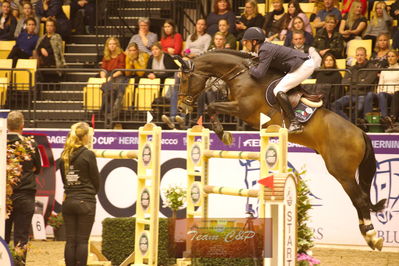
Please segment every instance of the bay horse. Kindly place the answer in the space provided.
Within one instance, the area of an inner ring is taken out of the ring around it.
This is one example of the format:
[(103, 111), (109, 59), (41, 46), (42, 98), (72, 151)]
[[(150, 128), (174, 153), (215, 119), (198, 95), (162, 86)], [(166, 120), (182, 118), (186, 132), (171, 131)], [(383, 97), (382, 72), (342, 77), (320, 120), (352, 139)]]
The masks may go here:
[[(356, 126), (335, 113), (323, 108), (319, 108), (305, 125), (302, 134), (289, 134), (289, 141), (309, 147), (321, 155), (329, 173), (338, 180), (356, 208), (359, 220), (359, 229), (368, 245), (373, 249), (381, 250), (383, 245), (383, 238), (378, 238), (371, 221), (370, 211), (378, 212), (384, 209), (386, 198), (375, 204), (371, 203), (370, 194), (371, 184), (376, 171), (376, 161), (374, 151), (370, 140), (366, 134)], [(232, 140), (230, 132), (224, 132), (222, 125), (218, 122), (217, 114), (229, 114), (237, 117), (244, 121), (254, 128), (259, 130), (260, 118), (260, 113), (268, 114), (272, 118), (265, 126), (272, 124), (283, 125), (284, 120), (279, 107), (268, 105), (265, 99), (265, 92), (268, 85), (273, 81), (283, 76), (283, 74), (270, 69), (264, 79), (260, 81), (254, 79), (249, 75), (248, 64), (252, 62), (253, 56), (249, 54), (225, 49), (208, 52), (199, 56), (188, 62), (180, 60), (182, 64), (182, 73), (178, 104), (180, 111), (188, 113), (192, 111), (193, 105), (197, 98), (204, 90), (207, 79), (211, 77), (217, 77), (226, 82), (229, 88), (229, 100), (225, 102), (214, 102), (209, 104), (207, 111), (211, 118), (212, 128), (221, 140), (226, 144), (231, 144)]]

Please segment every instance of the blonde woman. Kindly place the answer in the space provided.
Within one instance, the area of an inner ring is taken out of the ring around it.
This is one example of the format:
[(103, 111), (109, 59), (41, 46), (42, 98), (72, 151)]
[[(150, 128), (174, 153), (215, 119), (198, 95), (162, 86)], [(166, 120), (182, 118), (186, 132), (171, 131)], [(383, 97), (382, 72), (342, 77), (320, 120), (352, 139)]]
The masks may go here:
[(356, 38), (360, 38), (362, 35), (367, 26), (367, 20), (362, 14), (362, 6), (361, 2), (357, 1), (356, 1), (352, 3), (352, 4), (348, 14), (345, 15), (342, 20), (339, 28), (339, 32), (343, 37), (346, 42)]
[(258, 8), (257, 1), (253, 0), (247, 0), (245, 4), (244, 11), (241, 15), (240, 19), (236, 22), (236, 32), (237, 40), (241, 40), (245, 30), (251, 27), (257, 27), (261, 28), (263, 25), (264, 21), (264, 17), (259, 13)]
[(65, 261), (66, 265), (86, 265), (88, 253), (88, 242), (93, 224), (95, 219), (96, 207), (96, 196), (99, 190), (99, 183), (100, 177), (97, 165), (95, 154), (87, 148), (90, 142), (93, 132), (87, 123), (80, 122), (73, 125), (66, 141), (64, 149), (61, 155), (61, 162), (60, 167), (61, 175), (64, 186), (64, 191), (66, 196), (62, 206), (62, 211), (66, 229), (66, 243), (64, 253)]
[(126, 81), (123, 71), (118, 71), (112, 72), (113, 70), (120, 69), (125, 69), (126, 59), (125, 54), (121, 48), (120, 43), (118, 39), (114, 37), (109, 37), (106, 41), (104, 47), (104, 56), (102, 62), (102, 69), (106, 71), (100, 71), (100, 78), (107, 78), (107, 82), (102, 85), (101, 89), (103, 92), (103, 99), (102, 106), (101, 110), (108, 114), (111, 110), (112, 105), (112, 114), (113, 118), (117, 117), (119, 113), (122, 102), (125, 89)]
[(374, 50), (372, 53), (370, 60), (378, 67), (383, 68), (385, 68), (389, 66), (387, 59), (388, 53), (390, 50), (390, 45), (389, 41), (391, 36), (387, 33), (381, 33), (377, 38)]
[[(150, 56), (146, 53), (140, 51), (138, 45), (133, 42), (128, 45), (128, 46), (125, 53), (126, 53), (126, 69), (145, 69), (147, 65)], [(130, 78), (135, 77), (141, 77), (146, 73), (143, 71), (127, 71), (126, 70), (125, 75)]]
[(393, 20), (391, 16), (388, 14), (387, 9), (385, 2), (381, 1), (380, 1), (375, 4), (375, 8), (371, 15), (370, 21), (364, 34), (363, 40), (364, 39), (371, 39), (373, 43), (372, 44), (373, 48), (374, 47), (376, 42), (377, 36), (384, 33), (387, 34), (390, 32), (391, 25)]

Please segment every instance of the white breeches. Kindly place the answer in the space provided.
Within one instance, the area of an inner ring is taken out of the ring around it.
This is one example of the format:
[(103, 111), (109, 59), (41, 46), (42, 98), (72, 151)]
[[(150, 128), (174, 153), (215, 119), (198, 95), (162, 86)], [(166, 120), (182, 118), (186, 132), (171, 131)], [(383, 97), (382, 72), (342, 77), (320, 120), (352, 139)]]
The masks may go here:
[(311, 57), (310, 59), (306, 60), (300, 67), (293, 72), (289, 73), (282, 78), (282, 79), (273, 90), (273, 91), (276, 96), (278, 92), (282, 91), (286, 93), (286, 92), (302, 83), (302, 81), (303, 81), (312, 75), (316, 66), (315, 65), (314, 61)]

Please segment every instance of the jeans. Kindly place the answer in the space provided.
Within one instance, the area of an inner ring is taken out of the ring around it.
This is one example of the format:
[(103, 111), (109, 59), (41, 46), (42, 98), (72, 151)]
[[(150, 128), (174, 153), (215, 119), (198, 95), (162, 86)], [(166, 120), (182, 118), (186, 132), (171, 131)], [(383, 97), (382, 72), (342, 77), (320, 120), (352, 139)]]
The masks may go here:
[(102, 99), (102, 105), (101, 110), (107, 112), (105, 113), (109, 113), (113, 105), (117, 98), (117, 96), (119, 96), (123, 97), (127, 83), (127, 78), (124, 76), (118, 76), (118, 77), (111, 79), (112, 80), (105, 82), (101, 87), (102, 92), (103, 90)]
[(370, 112), (372, 112), (373, 105), (373, 101), (374, 97), (377, 97), (380, 110), (381, 110), (381, 116), (384, 117), (388, 115), (388, 102), (392, 97), (393, 96), (385, 92), (381, 92), (377, 94), (377, 93), (370, 92), (366, 95), (365, 99), (364, 108), (364, 115)]
[(72, 198), (67, 198), (63, 204), (62, 209), (66, 230), (66, 239), (67, 239), (64, 252), (66, 266), (78, 266), (87, 264), (88, 248), (88, 242), (93, 224), (95, 219), (96, 203)]
[[(357, 105), (357, 110), (358, 114), (362, 112), (363, 107), (364, 103), (364, 96), (357, 96), (358, 100), (356, 104), (356, 96), (345, 95), (334, 102), (333, 102), (331, 106), (331, 110), (332, 110), (347, 120), (349, 120), (349, 116), (344, 112), (344, 109), (350, 105), (350, 99), (352, 102), (352, 106), (354, 103), (356, 107)], [(354, 122), (356, 118), (354, 114), (352, 112), (352, 122)], [(354, 108), (352, 111), (355, 110)]]
[(22, 194), (20, 195), (16, 195), (16, 197), (13, 197), (13, 208), (11, 212), (10, 217), (6, 220), (5, 231), (5, 239), (8, 244), (10, 242), (12, 225), (14, 224), (14, 246), (18, 245), (22, 246), (26, 245), (28, 241), (32, 218), (34, 213), (35, 207), (35, 194)]
[(177, 75), (177, 73), (176, 72), (174, 77), (175, 81), (175, 84), (172, 90), (171, 89), (170, 102), (170, 117), (173, 118), (177, 115), (178, 110), (177, 109), (178, 99), (179, 87), (180, 83), (180, 79)]

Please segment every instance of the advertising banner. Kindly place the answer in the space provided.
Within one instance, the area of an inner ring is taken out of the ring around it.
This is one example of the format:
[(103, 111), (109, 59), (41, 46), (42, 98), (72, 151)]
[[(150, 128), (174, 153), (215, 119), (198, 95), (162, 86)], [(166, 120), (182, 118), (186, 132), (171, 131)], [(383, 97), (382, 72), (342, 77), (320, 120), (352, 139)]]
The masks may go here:
[[(359, 245), (366, 245), (359, 231), (357, 213), (350, 200), (337, 180), (329, 174), (321, 157), (312, 150), (290, 142), (288, 158), (290, 168), (306, 172), (300, 177), (307, 182), (311, 192), (310, 196), (312, 205), (310, 225), (313, 229), (316, 243)], [(371, 199), (373, 203), (385, 198), (387, 199), (387, 208), (379, 214), (371, 213), (372, 219), (379, 236), (384, 238), (384, 246), (399, 247), (399, 134), (370, 134), (378, 163), (376, 175), (371, 187)], [(133, 160), (97, 158), (101, 178), (101, 184), (97, 202), (96, 219), (92, 232), (93, 236), (100, 236), (102, 231), (101, 221), (106, 217), (130, 217), (135, 215), (136, 201), (137, 163)], [(58, 163), (66, 137), (70, 130), (32, 129), (25, 132), (36, 136), (40, 145), (44, 168), (38, 179), (38, 195), (46, 204), (46, 218), (52, 210), (61, 211), (63, 187), (58, 168)], [(186, 131), (163, 131), (162, 136), (161, 167), (161, 191), (171, 185), (186, 186)], [(209, 185), (256, 189), (259, 176), (259, 162), (251, 160), (221, 159), (211, 159), (209, 165), (210, 172)], [(257, 199), (220, 195), (209, 195), (209, 217), (220, 218), (246, 218), (246, 204), (250, 202), (256, 211)], [(138, 131), (117, 131), (95, 130), (94, 148), (120, 150), (138, 149)], [(255, 132), (235, 132), (232, 146), (226, 146), (218, 140), (216, 135), (211, 134), (211, 149), (220, 150), (259, 151), (259, 134)], [(163, 199), (161, 194), (161, 216), (171, 216), (171, 210), (162, 207)], [(182, 210), (178, 212), (178, 217), (183, 217), (186, 213)]]

